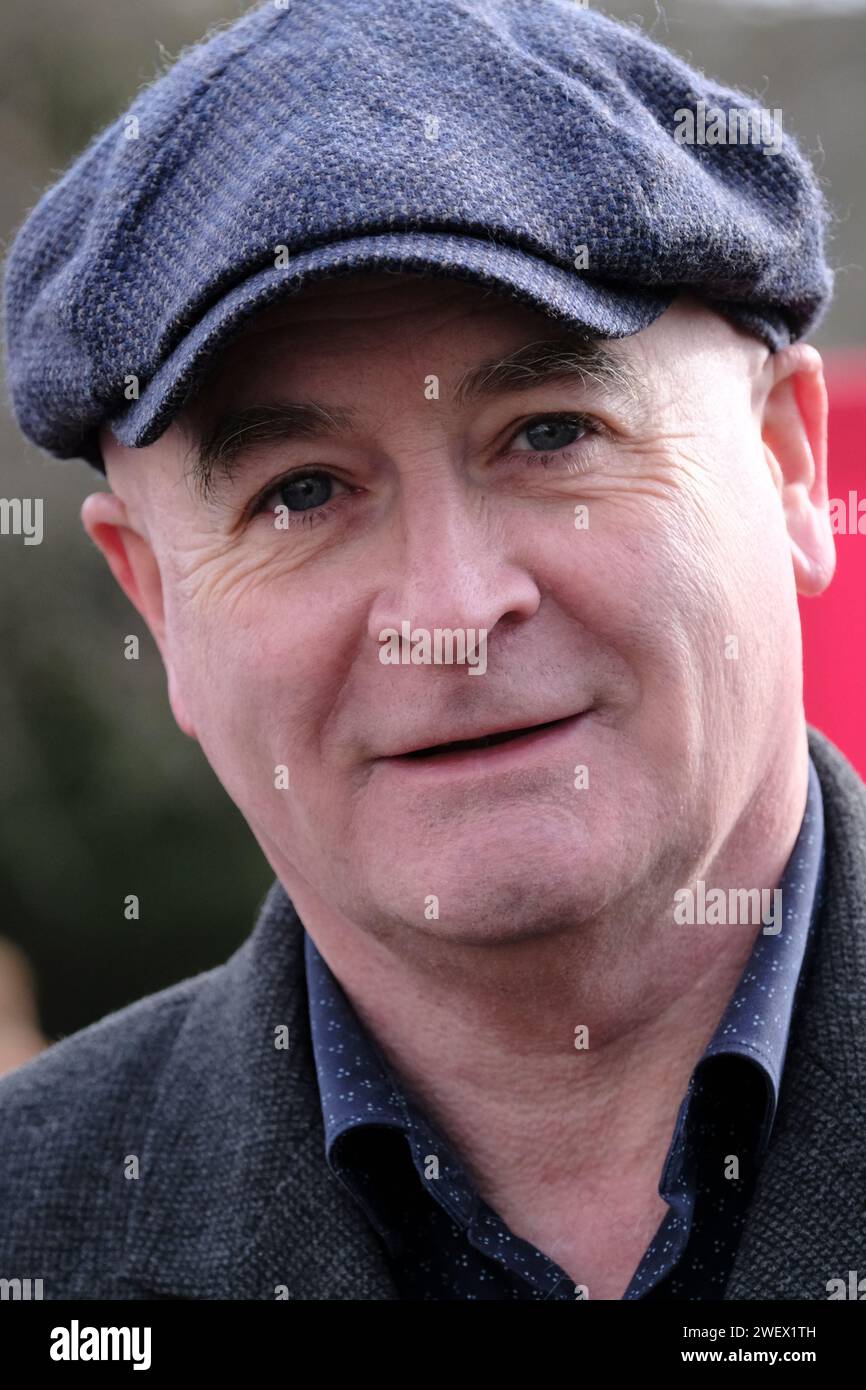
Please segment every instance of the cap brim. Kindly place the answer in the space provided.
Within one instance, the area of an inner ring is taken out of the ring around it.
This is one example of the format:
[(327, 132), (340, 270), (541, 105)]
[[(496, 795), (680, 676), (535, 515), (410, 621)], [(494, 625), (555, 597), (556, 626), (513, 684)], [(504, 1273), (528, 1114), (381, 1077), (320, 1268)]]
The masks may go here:
[(141, 448), (153, 443), (163, 434), (205, 374), (215, 353), (236, 336), (255, 313), (316, 280), (366, 269), (413, 271), (470, 280), (496, 289), (538, 311), (602, 337), (617, 338), (633, 335), (653, 323), (672, 302), (676, 290), (634, 291), (592, 281), (579, 272), (553, 265), (514, 247), (471, 237), (437, 233), (400, 232), (365, 236), (324, 245), (292, 257), (285, 268), (268, 267), (252, 275), (220, 297), (172, 350), (137, 399), (108, 422), (113, 435), (127, 447)]

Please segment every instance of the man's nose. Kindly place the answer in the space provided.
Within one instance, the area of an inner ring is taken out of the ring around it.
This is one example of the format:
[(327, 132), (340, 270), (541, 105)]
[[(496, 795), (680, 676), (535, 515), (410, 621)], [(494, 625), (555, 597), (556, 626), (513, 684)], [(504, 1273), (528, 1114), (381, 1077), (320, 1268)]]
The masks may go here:
[(382, 583), (369, 614), (369, 634), (377, 644), (384, 628), (400, 630), (404, 620), (426, 631), (445, 628), (491, 632), (503, 618), (526, 619), (536, 612), (541, 598), (537, 584), (517, 555), (518, 541), (513, 520), (510, 524), (493, 514), (494, 503), (458, 485), (445, 484), (434, 499), (418, 497), (404, 504), (383, 556)]

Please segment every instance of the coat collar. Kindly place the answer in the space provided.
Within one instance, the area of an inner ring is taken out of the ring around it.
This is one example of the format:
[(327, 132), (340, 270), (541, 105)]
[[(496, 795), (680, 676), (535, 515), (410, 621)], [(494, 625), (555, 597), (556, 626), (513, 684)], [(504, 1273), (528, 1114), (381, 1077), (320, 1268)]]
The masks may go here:
[[(125, 1261), (118, 1276), (119, 1297), (273, 1300), (280, 1285), (291, 1298), (361, 1300), (398, 1298), (383, 1252), (365, 1217), (327, 1167), (304, 980), (303, 926), (280, 883), (275, 881), (263, 902), (255, 930), (225, 965), (198, 978), (190, 1006), (165, 1066), (155, 1072), (156, 1092), (136, 1183), (130, 1183)], [(775, 1125), (725, 1295), (727, 1299), (824, 1298), (827, 1281), (862, 1265), (864, 1244), (862, 1124), (866, 1066), (866, 788), (831, 743), (810, 728), (809, 744), (823, 790), (826, 845), (824, 898), (791, 1035)], [(288, 1027), (289, 1048), (275, 1047), (275, 1029)]]

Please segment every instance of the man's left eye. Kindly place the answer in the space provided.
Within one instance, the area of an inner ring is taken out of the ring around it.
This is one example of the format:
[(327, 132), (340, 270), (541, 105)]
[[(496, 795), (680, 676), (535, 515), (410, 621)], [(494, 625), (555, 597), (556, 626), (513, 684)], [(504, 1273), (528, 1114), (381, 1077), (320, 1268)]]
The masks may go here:
[(527, 437), (530, 451), (543, 454), (566, 448), (576, 443), (582, 437), (593, 432), (590, 422), (582, 416), (551, 416), (539, 417), (522, 428), (512, 441), (512, 448), (523, 435)]

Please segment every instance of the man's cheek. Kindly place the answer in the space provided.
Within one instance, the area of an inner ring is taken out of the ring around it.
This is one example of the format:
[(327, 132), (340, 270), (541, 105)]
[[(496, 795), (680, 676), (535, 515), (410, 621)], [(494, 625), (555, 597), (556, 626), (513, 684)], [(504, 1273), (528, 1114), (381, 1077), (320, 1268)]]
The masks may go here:
[(617, 575), (615, 593), (634, 635), (655, 633), (655, 641), (698, 630), (711, 621), (721, 606), (726, 606), (721, 552), (716, 533), (705, 523), (702, 510), (687, 506), (680, 498), (645, 498), (636, 515), (620, 516), (619, 539), (615, 549), (615, 561), (608, 573)]
[(253, 621), (260, 621), (262, 605), (271, 602), (276, 593), (284, 597), (300, 584), (296, 574), (298, 563), (296, 551), (288, 542), (283, 543), (265, 530), (261, 537), (249, 531), (239, 538), (209, 538), (188, 544), (171, 578), (171, 585), (177, 596), (178, 605), (188, 610), (194, 623), (213, 621), (215, 615), (219, 615), (220, 622), (250, 626)]
[(221, 665), (215, 670), (196, 669), (194, 678), (195, 692), (193, 697), (200, 745), (207, 760), (232, 798), (245, 811), (265, 811), (274, 801), (283, 782), (289, 788), (292, 770), (297, 766), (297, 750), (291, 742), (292, 719), (286, 705), (285, 681), (282, 690), (257, 667), (249, 652), (226, 649)]
[[(166, 604), (166, 636), (177, 685), (196, 728), (196, 734), (205, 752), (227, 758), (233, 742), (247, 754), (247, 740), (259, 725), (258, 711), (267, 683), (268, 653), (262, 650), (269, 630), (268, 615), (259, 608), (258, 622), (251, 621), (236, 606), (190, 602), (186, 590), (174, 590)], [(200, 598), (206, 593), (203, 585), (198, 591)]]
[(735, 678), (729, 663), (738, 656), (742, 623), (736, 583), (731, 582), (728, 566), (723, 561), (724, 545), (717, 531), (706, 525), (703, 509), (670, 506), (661, 525), (632, 536), (628, 560), (617, 569), (629, 591), (627, 642), (639, 656), (645, 689), (652, 692), (651, 703), (664, 710), (673, 727), (695, 701), (704, 708)]

